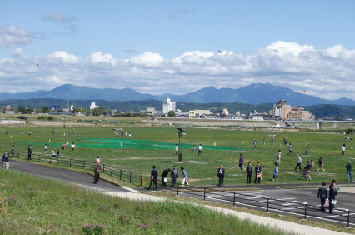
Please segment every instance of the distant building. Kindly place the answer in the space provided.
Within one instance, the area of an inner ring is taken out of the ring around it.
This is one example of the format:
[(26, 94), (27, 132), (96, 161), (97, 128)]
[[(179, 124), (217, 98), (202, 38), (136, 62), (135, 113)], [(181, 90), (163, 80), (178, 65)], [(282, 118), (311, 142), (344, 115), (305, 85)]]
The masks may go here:
[(194, 118), (204, 116), (211, 116), (212, 114), (213, 113), (209, 110), (192, 110), (190, 111), (189, 112), (189, 118)]
[(176, 102), (172, 102), (171, 103), (170, 98), (169, 99), (168, 97), (166, 102), (163, 102), (162, 108), (162, 112), (163, 114), (167, 114), (170, 111), (174, 111), (175, 113), (176, 109)]
[(90, 109), (90, 110), (94, 110), (93, 109), (98, 107), (98, 105), (97, 107), (95, 102), (91, 102)]
[(4, 109), (7, 111), (11, 111), (12, 109), (11, 105), (7, 105)]
[(287, 105), (285, 100), (280, 100), (280, 101), (273, 105), (273, 109), (269, 111), (271, 112), (270, 113), (275, 120), (300, 120), (305, 121), (309, 120), (314, 119), (314, 115), (310, 112), (308, 111), (304, 111), (304, 108), (300, 107), (292, 107), (289, 105)]
[(147, 107), (147, 108), (146, 112), (147, 116), (154, 116), (156, 112), (155, 108), (153, 107)]
[(225, 114), (227, 117), (229, 114), (229, 112), (227, 108), (224, 108), (222, 114)]

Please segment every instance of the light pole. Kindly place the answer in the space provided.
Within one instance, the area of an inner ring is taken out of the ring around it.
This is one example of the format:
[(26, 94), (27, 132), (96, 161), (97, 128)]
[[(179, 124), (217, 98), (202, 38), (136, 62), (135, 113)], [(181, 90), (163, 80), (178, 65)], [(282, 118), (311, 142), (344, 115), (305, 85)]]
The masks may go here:
[(178, 132), (178, 134), (177, 132), (179, 138), (178, 151), (178, 162), (182, 162), (182, 135), (184, 134), (184, 130), (181, 128), (177, 128)]

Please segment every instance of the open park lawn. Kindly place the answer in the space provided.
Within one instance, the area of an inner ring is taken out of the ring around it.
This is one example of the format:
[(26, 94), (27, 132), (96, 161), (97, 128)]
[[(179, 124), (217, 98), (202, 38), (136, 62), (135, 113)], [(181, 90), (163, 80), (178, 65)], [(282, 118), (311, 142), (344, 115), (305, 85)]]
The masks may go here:
[[(128, 127), (123, 128), (123, 135), (118, 127), (118, 137), (112, 127), (76, 127), (74, 135), (71, 128), (55, 127), (53, 135), (51, 132), (52, 128), (46, 127), (0, 127), (0, 148), (1, 152), (10, 151), (12, 145), (15, 145), (15, 153), (27, 154), (27, 148), (31, 143), (33, 150), (33, 156), (44, 153), (44, 145), (48, 144), (48, 156), (51, 156), (51, 149), (60, 150), (62, 157), (86, 160), (94, 162), (97, 156), (101, 157), (102, 164), (113, 165), (140, 175), (144, 172), (149, 175), (153, 164), (157, 167), (159, 174), (166, 168), (172, 168), (175, 164), (179, 169), (182, 165), (187, 171), (191, 185), (200, 186), (217, 185), (217, 168), (222, 164), (226, 170), (225, 185), (233, 185), (244, 184), (246, 180), (245, 168), (249, 160), (255, 167), (257, 160), (261, 164), (263, 175), (263, 183), (276, 183), (271, 181), (278, 150), (282, 151), (281, 163), (279, 165), (279, 183), (293, 183), (304, 182), (301, 172), (293, 170), (296, 164), (296, 154), (300, 154), (303, 160), (302, 167), (306, 166), (306, 162), (313, 160), (315, 168), (311, 170), (312, 182), (329, 181), (333, 179), (340, 181), (346, 181), (346, 162), (355, 160), (354, 151), (354, 140), (345, 141), (344, 135), (335, 133), (307, 133), (267, 132), (204, 128), (185, 128), (186, 135), (182, 136), (183, 148), (183, 163), (178, 163), (178, 157), (175, 153), (175, 146), (178, 141), (177, 130), (173, 127), (156, 127), (152, 128)], [(288, 154), (288, 146), (283, 143), (283, 138), (287, 136), (293, 147), (293, 155)], [(319, 157), (323, 157), (325, 171), (316, 172)], [(244, 157), (244, 169), (240, 170), (238, 164), (240, 152)], [(197, 148), (201, 143), (203, 147), (202, 157), (197, 155)], [(341, 146), (346, 143), (346, 156), (341, 156)], [(256, 150), (252, 146), (253, 138), (258, 142)], [(272, 145), (270, 135), (276, 135), (274, 145)], [(75, 151), (71, 152), (71, 142), (75, 142)], [(64, 150), (60, 149), (63, 144), (69, 143)], [(266, 145), (261, 144), (263, 136), (266, 140)], [(192, 152), (192, 145), (196, 146), (196, 152)], [(126, 132), (131, 133), (131, 137), (126, 137)], [(308, 150), (308, 156), (305, 155), (305, 146)], [(181, 180), (181, 171), (179, 175)]]

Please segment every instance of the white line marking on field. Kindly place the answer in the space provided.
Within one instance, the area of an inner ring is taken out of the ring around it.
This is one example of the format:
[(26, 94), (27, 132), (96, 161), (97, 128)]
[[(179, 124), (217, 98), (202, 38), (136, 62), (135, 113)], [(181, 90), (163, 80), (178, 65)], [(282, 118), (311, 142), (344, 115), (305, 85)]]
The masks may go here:
[(137, 193), (138, 193), (138, 191), (131, 188), (130, 187), (122, 186), (122, 188), (130, 192)]
[(289, 198), (285, 198), (275, 199), (278, 200), (290, 200), (295, 199), (295, 197), (291, 197)]

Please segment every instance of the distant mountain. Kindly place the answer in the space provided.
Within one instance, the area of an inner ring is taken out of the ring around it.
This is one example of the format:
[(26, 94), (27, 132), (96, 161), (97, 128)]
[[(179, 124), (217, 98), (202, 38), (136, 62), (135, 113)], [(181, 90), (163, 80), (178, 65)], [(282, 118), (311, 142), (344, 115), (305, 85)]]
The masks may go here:
[(330, 101), (298, 92), (294, 92), (292, 89), (280, 86), (274, 86), (268, 83), (255, 83), (238, 89), (228, 88), (224, 88), (206, 87), (196, 91), (183, 95), (166, 94), (160, 95), (153, 95), (141, 93), (129, 88), (120, 89), (108, 88), (94, 88), (75, 86), (70, 84), (66, 84), (48, 91), (41, 91), (21, 93), (0, 93), (0, 100), (17, 99), (44, 98), (67, 99), (67, 95), (70, 100), (87, 100), (94, 101), (98, 100), (115, 101), (136, 101), (149, 99), (163, 101), (170, 97), (172, 101), (191, 103), (236, 102), (255, 105), (266, 103), (275, 103), (280, 100), (286, 100), (289, 105), (296, 106), (308, 106), (322, 104), (331, 104), (355, 106), (355, 102), (353, 100), (346, 98)]

